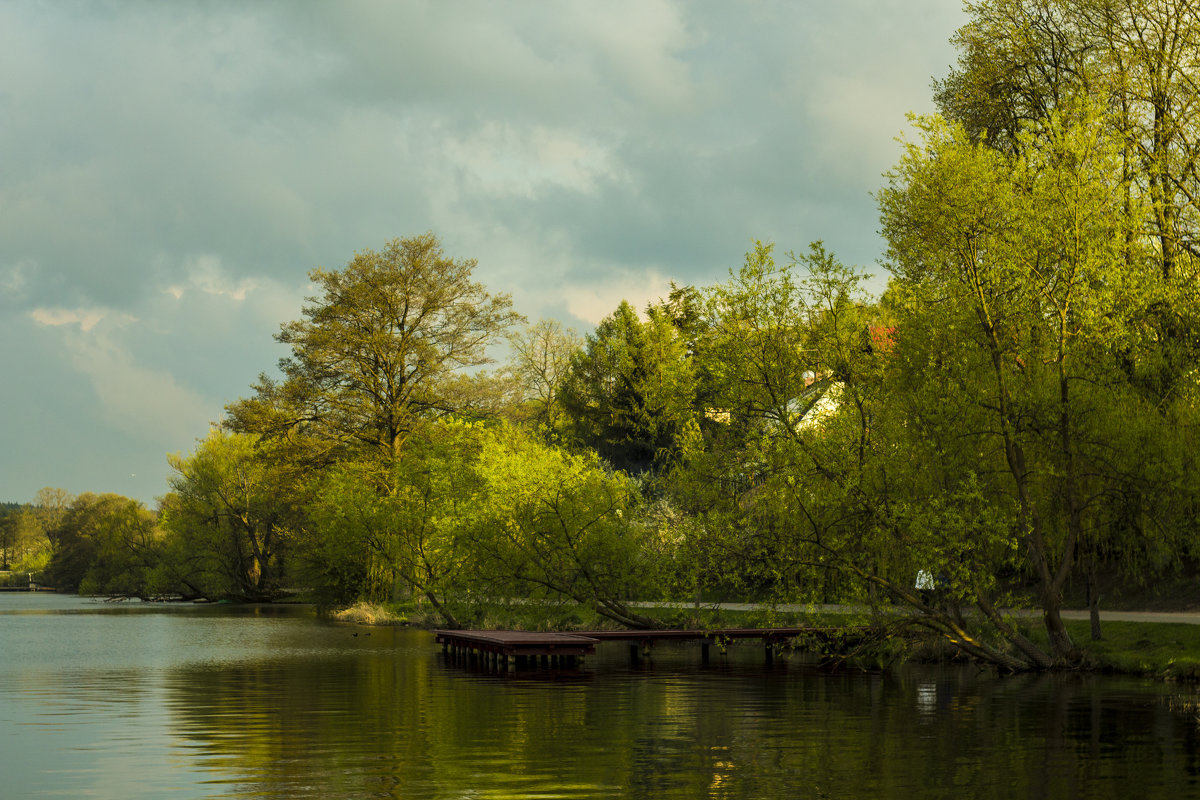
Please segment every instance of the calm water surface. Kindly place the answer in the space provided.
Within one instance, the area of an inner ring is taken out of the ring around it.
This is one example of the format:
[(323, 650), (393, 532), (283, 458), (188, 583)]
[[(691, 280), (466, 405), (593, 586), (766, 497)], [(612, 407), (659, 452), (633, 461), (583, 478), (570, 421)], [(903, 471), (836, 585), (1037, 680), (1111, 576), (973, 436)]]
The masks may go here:
[(359, 628), (322, 622), (304, 608), (234, 608), (102, 603), (48, 595), (0, 594), (0, 797), (141, 798), (243, 797), (446, 798), (1200, 798), (1200, 688), (1091, 677), (1033, 676), (999, 679), (972, 670), (910, 669), (888, 674), (821, 673), (794, 662), (766, 668), (757, 647), (736, 648), (706, 668), (687, 646), (661, 647), (647, 666), (631, 668), (622, 645), (607, 645), (577, 673), (488, 674), (445, 664), (428, 632)]

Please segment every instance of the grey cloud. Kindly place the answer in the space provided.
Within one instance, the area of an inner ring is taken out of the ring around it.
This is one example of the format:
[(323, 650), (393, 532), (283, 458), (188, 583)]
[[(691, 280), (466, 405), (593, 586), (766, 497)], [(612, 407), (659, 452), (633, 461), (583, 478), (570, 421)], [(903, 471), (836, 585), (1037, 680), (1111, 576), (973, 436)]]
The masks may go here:
[[(455, 256), (480, 258), (479, 279), (532, 305), (531, 316), (568, 308), (577, 288), (616, 282), (640, 291), (654, 275), (699, 284), (721, 279), (757, 237), (799, 250), (821, 237), (846, 261), (870, 264), (880, 251), (872, 192), (892, 158), (904, 110), (928, 108), (928, 82), (954, 58), (945, 40), (962, 17), (958, 0), (807, 2), (454, 2), (315, 2), (44, 3), (20, 0), (0, 6), (0, 330), (15, 345), (4, 358), (29, 388), (3, 394), (14, 416), (43, 426), (46, 408), (56, 409), (60, 428), (45, 436), (76, 446), (72, 465), (103, 463), (97, 448), (149, 452), (95, 412), (96, 394), (48, 329), (28, 335), (32, 308), (107, 309), (138, 319), (115, 339), (131, 376), (159, 375), (220, 409), (281, 355), (270, 334), (298, 312), (308, 269), (342, 266), (357, 250), (432, 228)], [(0, 500), (23, 471), (12, 463), (49, 463), (36, 435), (10, 431), (0, 469)], [(208, 259), (233, 286), (257, 285), (241, 302), (202, 292), (195, 265)], [(209, 419), (194, 408), (180, 427), (202, 435)], [(192, 443), (157, 439), (157, 457)], [(171, 308), (168, 287), (192, 292)]]

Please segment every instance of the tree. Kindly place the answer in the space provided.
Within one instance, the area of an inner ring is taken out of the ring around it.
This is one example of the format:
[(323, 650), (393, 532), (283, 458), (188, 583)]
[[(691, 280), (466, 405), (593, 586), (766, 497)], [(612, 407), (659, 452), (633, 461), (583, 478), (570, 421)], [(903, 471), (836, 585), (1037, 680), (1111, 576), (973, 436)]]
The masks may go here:
[(11, 569), (13, 564), (20, 562), (28, 546), (28, 541), (31, 533), (29, 524), (31, 515), (18, 507), (0, 510), (0, 570), (7, 571)]
[(624, 473), (605, 470), (593, 454), (571, 453), (519, 429), (503, 426), (487, 430), (475, 464), (478, 516), (470, 541), (473, 584), (486, 592), (509, 591), (508, 595), (577, 602), (622, 625), (641, 628), (654, 627), (654, 621), (633, 609), (629, 601), (653, 593), (659, 572), (651, 551), (651, 530), (637, 522), (640, 498), (633, 482)]
[(196, 596), (257, 602), (275, 600), (282, 590), (284, 556), (299, 520), (303, 495), (294, 470), (274, 459), (275, 451), (252, 436), (215, 430), (188, 456), (174, 455), (167, 457), (174, 474), (169, 479), (172, 491), (163, 501), (162, 527), (169, 533), (169, 569), (175, 581)]
[(48, 534), (53, 548), (50, 562), (44, 574), (57, 589), (92, 594), (105, 594), (146, 598), (162, 593), (153, 576), (161, 558), (161, 541), (154, 516), (138, 501), (117, 495), (84, 493), (73, 500)]
[(457, 627), (474, 604), (516, 597), (581, 603), (622, 624), (644, 627), (653, 623), (630, 608), (629, 599), (647, 592), (654, 568), (647, 556), (644, 532), (634, 523), (639, 495), (626, 475), (604, 471), (593, 456), (571, 454), (529, 430), (507, 424), (442, 419), (411, 440), (403, 458), (393, 466), (395, 492), (382, 495), (372, 490), (371, 465), (345, 462), (326, 476), (310, 512), (314, 529), (320, 533), (308, 542), (317, 585), (325, 588), (328, 602), (346, 602), (363, 595), (379, 600), (409, 593), (418, 604), (429, 604), (447, 626)]
[[(449, 627), (459, 627), (454, 605), (462, 606), (466, 594), (479, 589), (479, 575), (470, 569), (471, 542), (480, 508), (485, 502), (474, 467), (486, 428), (481, 424), (447, 418), (426, 427), (421, 437), (413, 437), (402, 459), (386, 467), (392, 473), (383, 479), (370, 473), (382, 468), (374, 463), (345, 462), (324, 477), (311, 509), (312, 530), (306, 539), (304, 552), (328, 602), (345, 603), (363, 596), (379, 601), (408, 593), (431, 605)], [(391, 492), (379, 493), (371, 487), (387, 482), (394, 486)]]
[(43, 487), (34, 496), (33, 505), (40, 523), (44, 529), (49, 530), (57, 526), (62, 520), (75, 497), (65, 489), (52, 487)]
[(910, 442), (943, 477), (962, 476), (941, 488), (951, 496), (976, 497), (980, 513), (947, 529), (946, 537), (972, 536), (992, 542), (980, 552), (998, 554), (1016, 548), (1021, 568), (1034, 579), (1052, 652), (1047, 657), (995, 613), (993, 577), (1004, 564), (985, 557), (965, 562), (951, 540), (937, 546), (943, 554), (976, 567), (960, 570), (954, 591), (975, 603), (1029, 664), (1042, 667), (1074, 657), (1074, 646), (1061, 619), (1062, 590), (1121, 480), (1114, 438), (1123, 417), (1155, 414), (1120, 377), (1116, 354), (1139, 345), (1141, 313), (1157, 290), (1129, 251), (1129, 197), (1124, 191), (1119, 145), (1096, 120), (1097, 111), (1086, 97), (1074, 104), (1062, 99), (1047, 121), (1022, 130), (1017, 154), (1010, 157), (972, 142), (962, 128), (925, 120), (923, 143), (910, 146), (880, 197), (891, 262), (906, 373), (895, 384), (897, 398), (907, 398), (910, 425), (922, 439)]
[(624, 300), (615, 312), (601, 322), (594, 334), (588, 335), (585, 348), (573, 354), (560, 397), (574, 436), (580, 443), (595, 450), (617, 468), (639, 473), (665, 466), (676, 453), (680, 434), (695, 417), (695, 383), (686, 340), (661, 307), (651, 307), (644, 323), (633, 308)]
[[(1157, 256), (1144, 265), (1156, 269), (1167, 283), (1191, 280), (1200, 235), (1200, 129), (1196, 115), (1200, 95), (1192, 68), (1200, 54), (1200, 10), (1189, 0), (985, 0), (967, 5), (972, 20), (955, 35), (961, 53), (958, 67), (938, 86), (937, 99), (945, 118), (962, 124), (971, 138), (1010, 153), (1031, 142), (1024, 132), (1083, 99), (1104, 112), (1093, 118), (1118, 146), (1124, 189), (1131, 202), (1125, 211), (1138, 214), (1139, 224), (1157, 240)], [(1152, 318), (1172, 342), (1189, 338), (1177, 313), (1160, 308)]]
[(559, 428), (563, 414), (561, 392), (573, 357), (580, 349), (582, 341), (575, 331), (565, 328), (557, 320), (542, 320), (508, 336), (513, 352), (510, 369), (520, 388), (525, 409), (523, 416), (531, 423), (553, 433)]
[(228, 406), (228, 426), (236, 431), (290, 437), (309, 458), (326, 464), (343, 458), (380, 460), (389, 463), (398, 460), (404, 442), (422, 422), (456, 410), (460, 405), (450, 388), (456, 371), (489, 363), (488, 345), (519, 319), (507, 295), (490, 295), (482, 285), (471, 280), (475, 259), (449, 259), (432, 233), (390, 241), (381, 251), (363, 250), (340, 271), (314, 270), (309, 275), (321, 294), (307, 299), (302, 319), (285, 324), (275, 339), (292, 347), (292, 355), (281, 360), (282, 382), (261, 375), (253, 398)]
[(681, 547), (700, 582), (787, 599), (857, 600), (831, 558), (837, 554), (848, 565), (872, 558), (860, 525), (863, 505), (876, 499), (863, 483), (875, 423), (870, 417), (869, 331), (875, 317), (858, 285), (862, 276), (844, 266), (818, 242), (786, 265), (777, 265), (771, 244), (757, 243), (740, 270), (706, 293), (707, 334), (696, 356), (712, 385), (711, 425), (701, 446), (691, 447), (671, 480), (678, 503), (702, 521), (686, 527)]

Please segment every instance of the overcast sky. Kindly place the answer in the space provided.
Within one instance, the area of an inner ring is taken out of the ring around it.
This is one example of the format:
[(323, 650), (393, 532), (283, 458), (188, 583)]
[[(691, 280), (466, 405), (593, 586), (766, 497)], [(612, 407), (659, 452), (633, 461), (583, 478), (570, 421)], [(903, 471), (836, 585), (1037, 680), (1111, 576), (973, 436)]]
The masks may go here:
[(477, 279), (512, 298), (528, 318), (555, 317), (585, 333), (624, 298), (642, 308), (671, 282), (709, 284), (727, 277), (756, 238), (796, 251), (821, 238), (842, 260), (882, 274), (874, 192), (897, 156), (906, 113), (932, 111), (930, 83), (956, 60), (948, 38), (965, 21), (959, 0), (463, 2), (12, 2), (0, 3), (0, 500), (27, 501), (43, 486), (123, 493), (150, 503), (166, 491), (167, 452), (188, 452), (224, 410), (285, 352), (271, 338), (281, 323), (298, 317), (312, 267), (342, 268), (356, 251), (432, 230), (452, 257), (478, 258)]

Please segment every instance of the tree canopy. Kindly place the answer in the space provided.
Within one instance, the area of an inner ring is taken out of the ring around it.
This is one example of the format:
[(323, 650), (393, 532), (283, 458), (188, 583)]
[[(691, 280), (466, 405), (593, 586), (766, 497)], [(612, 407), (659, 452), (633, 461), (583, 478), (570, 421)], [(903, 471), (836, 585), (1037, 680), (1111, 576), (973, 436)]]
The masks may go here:
[(261, 375), (254, 397), (229, 406), (228, 425), (238, 431), (294, 437), (311, 444), (326, 459), (364, 453), (373, 458), (396, 460), (406, 439), (424, 421), (455, 411), (462, 405), (453, 389), (456, 371), (490, 363), (489, 346), (520, 318), (507, 295), (492, 295), (471, 279), (476, 260), (448, 258), (433, 233), (418, 236), (392, 240), (381, 251), (361, 250), (341, 271), (315, 269), (308, 276), (321, 292), (303, 307), (303, 319), (284, 324), (275, 339), (292, 347), (292, 354), (279, 362), (283, 380)]

